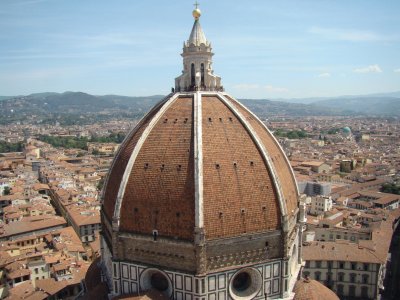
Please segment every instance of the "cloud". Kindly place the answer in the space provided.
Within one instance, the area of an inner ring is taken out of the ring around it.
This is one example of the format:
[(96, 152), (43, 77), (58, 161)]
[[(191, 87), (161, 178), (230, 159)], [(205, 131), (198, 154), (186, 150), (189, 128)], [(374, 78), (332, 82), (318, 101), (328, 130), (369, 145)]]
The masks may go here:
[(308, 30), (309, 33), (321, 36), (323, 38), (334, 40), (348, 41), (357, 42), (368, 42), (383, 41), (398, 40), (400, 36), (393, 36), (379, 34), (371, 31), (359, 30), (351, 29), (329, 28), (325, 28), (316, 26), (312, 27)]
[(265, 88), (264, 89), (270, 92), (275, 92), (279, 93), (284, 92), (288, 92), (288, 89), (287, 88), (279, 87), (275, 87), (271, 85), (267, 85), (263, 87)]
[(47, 2), (49, 0), (27, 0), (25, 1), (15, 2), (15, 5), (26, 5), (35, 4), (43, 2)]
[(400, 68), (396, 69), (392, 70), (396, 73), (400, 73)]
[(366, 67), (358, 68), (354, 69), (353, 72), (358, 73), (382, 73), (382, 69), (378, 66), (380, 65), (374, 64), (376, 65), (370, 65)]
[(235, 89), (244, 91), (255, 90), (265, 90), (269, 92), (279, 93), (288, 92), (288, 89), (283, 87), (278, 87), (270, 85), (263, 85), (247, 83), (241, 83), (243, 84), (238, 84), (233, 86)]
[(82, 68), (75, 67), (62, 67), (58, 68), (44, 68), (40, 69), (30, 70), (19, 72), (18, 71), (12, 72), (8, 72), (0, 73), (0, 80), (23, 81), (42, 81), (51, 79), (56, 78), (62, 78), (66, 77), (75, 76), (82, 72)]
[(238, 84), (233, 86), (233, 88), (240, 90), (251, 90), (258, 89), (260, 86), (258, 84), (254, 84), (242, 83), (243, 84)]
[(330, 73), (326, 72), (324, 73), (320, 73), (322, 74), (317, 75), (317, 77), (324, 78), (329, 77), (332, 75)]

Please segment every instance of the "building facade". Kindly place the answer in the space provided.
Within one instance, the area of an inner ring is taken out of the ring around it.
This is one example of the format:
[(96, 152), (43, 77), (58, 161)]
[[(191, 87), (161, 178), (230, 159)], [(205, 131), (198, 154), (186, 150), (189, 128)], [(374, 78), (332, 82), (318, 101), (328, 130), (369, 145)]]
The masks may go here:
[(313, 197), (311, 200), (311, 205), (310, 214), (315, 215), (320, 215), (331, 210), (333, 206), (332, 198), (331, 197), (317, 196), (318, 197)]
[(334, 291), (341, 297), (352, 297), (362, 299), (378, 299), (379, 295), (379, 289), (383, 287), (383, 280), (385, 272), (385, 266), (379, 263), (367, 262), (330, 260), (326, 261), (322, 260), (307, 260), (303, 274), (320, 282)]

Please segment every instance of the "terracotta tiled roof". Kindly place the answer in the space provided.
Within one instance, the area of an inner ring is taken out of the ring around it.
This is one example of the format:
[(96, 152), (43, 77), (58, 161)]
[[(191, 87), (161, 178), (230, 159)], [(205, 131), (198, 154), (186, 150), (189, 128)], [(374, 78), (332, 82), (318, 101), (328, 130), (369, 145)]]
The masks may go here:
[(18, 300), (22, 299), (31, 300), (40, 300), (47, 299), (49, 295), (41, 291), (35, 291), (35, 289), (31, 281), (26, 281), (14, 287), (9, 290), (9, 296), (5, 299), (14, 300)]
[(274, 166), (281, 183), (284, 200), (286, 204), (288, 213), (291, 216), (298, 206), (298, 202), (297, 185), (289, 163), (284, 152), (280, 147), (278, 143), (270, 132), (266, 130), (264, 125), (259, 119), (254, 117), (242, 107), (240, 106), (238, 102), (231, 98), (229, 98), (236, 107), (242, 112), (244, 116), (250, 124), (254, 129), (261, 139), (272, 160)]
[(18, 236), (18, 235), (45, 229), (60, 226), (66, 226), (66, 221), (62, 217), (56, 216), (38, 216), (36, 217), (27, 217), (17, 222), (12, 222), (14, 223), (4, 225), (4, 233), (0, 234), (0, 238), (4, 238), (14, 236)]
[(113, 164), (108, 175), (108, 183), (105, 190), (104, 195), (103, 208), (106, 216), (111, 220), (113, 217), (114, 209), (119, 187), (126, 167), (133, 150), (135, 147), (141, 135), (148, 125), (154, 116), (166, 101), (166, 100), (162, 101), (153, 108), (139, 123), (129, 134), (121, 146), (113, 162)]
[(303, 246), (303, 259), (307, 261), (323, 260), (330, 261), (349, 261), (356, 262), (375, 263), (382, 264), (386, 262), (388, 254), (391, 238), (393, 231), (392, 227), (393, 217), (389, 217), (386, 221), (382, 221), (376, 229), (372, 233), (372, 240), (361, 240), (357, 243), (342, 240), (334, 242), (313, 242), (306, 246)]
[[(202, 115), (201, 128), (203, 166), (202, 167), (204, 227), (205, 236), (207, 240), (235, 236), (245, 233), (261, 232), (280, 229), (282, 212), (279, 197), (282, 196), (283, 206), (289, 216), (294, 214), (298, 206), (298, 197), (296, 183), (290, 165), (278, 143), (259, 120), (233, 99), (216, 94), (211, 96), (202, 95), (201, 111)], [(195, 158), (197, 154), (194, 145), (197, 126), (194, 120), (195, 105), (193, 95), (181, 95), (170, 102), (169, 107), (163, 107), (167, 99), (153, 109), (127, 137), (116, 156), (106, 182), (103, 203), (103, 210), (106, 218), (110, 221), (114, 218), (117, 195), (122, 183), (124, 173), (134, 150), (137, 155), (131, 169), (124, 179), (126, 186), (121, 202), (119, 217), (119, 231), (151, 234), (153, 229), (157, 229), (160, 236), (177, 238), (192, 241), (194, 237), (195, 215)], [(163, 111), (138, 148), (137, 143), (161, 107)]]
[(33, 185), (33, 189), (37, 191), (40, 190), (46, 190), (50, 189), (48, 185), (47, 184), (37, 183)]
[(140, 295), (137, 294), (133, 295), (121, 295), (114, 298), (112, 299), (115, 300), (165, 300), (170, 299), (162, 293), (158, 291), (154, 290), (150, 290)]
[(301, 279), (296, 282), (293, 292), (295, 293), (293, 300), (340, 300), (334, 292), (317, 281), (309, 279)]
[(47, 278), (49, 279), (44, 279), (36, 280), (35, 282), (36, 288), (37, 288), (45, 292), (51, 296), (55, 295), (56, 294), (68, 285), (66, 281), (57, 281), (53, 278)]

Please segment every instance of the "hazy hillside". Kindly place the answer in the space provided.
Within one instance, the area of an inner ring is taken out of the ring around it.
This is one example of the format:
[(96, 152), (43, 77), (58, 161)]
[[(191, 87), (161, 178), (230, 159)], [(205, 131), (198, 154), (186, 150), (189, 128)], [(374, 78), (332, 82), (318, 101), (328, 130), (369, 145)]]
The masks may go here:
[(383, 93), (379, 93), (364, 95), (346, 95), (335, 97), (321, 97), (299, 98), (282, 98), (272, 99), (270, 100), (277, 101), (294, 103), (311, 104), (318, 104), (323, 101), (327, 100), (344, 99), (355, 99), (376, 98), (378, 97), (383, 98), (400, 98), (400, 91), (395, 92)]
[(241, 99), (240, 101), (256, 114), (262, 118), (280, 115), (291, 116), (310, 116), (333, 115), (348, 115), (349, 113), (339, 108), (321, 107), (317, 106), (298, 103), (290, 103), (278, 101), (266, 100), (263, 99), (261, 100)]
[(15, 98), (15, 96), (0, 96), (0, 101), (8, 99)]
[[(0, 98), (0, 113), (3, 117), (1, 124), (27, 119), (33, 116), (40, 116), (47, 120), (49, 118), (69, 116), (66, 122), (70, 123), (77, 122), (81, 123), (90, 118), (90, 122), (94, 122), (100, 118), (125, 117), (140, 117), (159, 101), (163, 96), (159, 95), (144, 97), (131, 97), (115, 95), (96, 96), (81, 92), (66, 92), (62, 93), (40, 93), (15, 97), (8, 99), (4, 96)], [(400, 116), (400, 97), (374, 96), (353, 97), (322, 98), (313, 98), (313, 103), (306, 104), (302, 103), (293, 103), (263, 99), (246, 99), (240, 100), (261, 118), (265, 118), (278, 115), (291, 116), (349, 115)]]
[(148, 110), (164, 96), (136, 97), (129, 97), (109, 95), (105, 96), (96, 96), (80, 92), (66, 92), (64, 93), (45, 93), (33, 94), (26, 96), (22, 96), (4, 100), (0, 102), (0, 112), (3, 114), (9, 114), (11, 110), (15, 114), (28, 113), (32, 114), (65, 113), (74, 114), (91, 113), (120, 110), (128, 111), (133, 110), (139, 112), (143, 112)]
[(400, 116), (400, 98), (388, 97), (384, 97), (372, 97), (350, 98), (338, 98), (323, 100), (313, 103), (314, 106), (330, 108), (337, 108), (367, 115), (383, 115)]

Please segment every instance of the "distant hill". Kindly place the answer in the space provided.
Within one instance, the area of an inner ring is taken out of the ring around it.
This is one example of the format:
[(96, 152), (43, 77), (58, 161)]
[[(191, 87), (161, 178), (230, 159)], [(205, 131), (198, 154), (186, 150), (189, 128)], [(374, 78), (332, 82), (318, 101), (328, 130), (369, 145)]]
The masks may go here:
[(270, 100), (285, 102), (294, 103), (311, 104), (313, 103), (317, 104), (322, 101), (328, 100), (339, 99), (348, 99), (375, 98), (379, 97), (380, 98), (400, 98), (400, 91), (395, 91), (397, 92), (382, 93), (378, 93), (363, 95), (346, 95), (334, 97), (320, 97), (298, 98), (280, 98), (272, 99)]
[(8, 99), (15, 98), (15, 96), (0, 96), (0, 101)]
[(400, 97), (389, 97), (377, 96), (375, 97), (346, 98), (336, 98), (325, 100), (321, 100), (312, 104), (312, 105), (320, 107), (333, 108), (338, 108), (343, 110), (350, 111), (361, 114), (373, 116), (374, 115), (378, 116), (382, 115), (393, 116), (400, 116)]
[(262, 118), (265, 118), (279, 115), (284, 116), (323, 116), (344, 115), (348, 115), (352, 112), (346, 112), (340, 108), (322, 107), (314, 105), (298, 103), (289, 103), (285, 102), (268, 100), (264, 99), (255, 100), (251, 99), (238, 99), (240, 101), (258, 116)]
[[(133, 97), (113, 95), (96, 96), (81, 92), (65, 92), (63, 93), (38, 93), (25, 96), (20, 96), (9, 98), (5, 96), (0, 97), (0, 113), (4, 118), (1, 123), (7, 123), (28, 118), (33, 115), (48, 118), (67, 115), (82, 119), (82, 114), (90, 114), (92, 121), (101, 116), (110, 118), (113, 116), (140, 117), (165, 96), (158, 95), (143, 97)], [(340, 116), (351, 115), (392, 116), (400, 116), (400, 97), (378, 96), (345, 96), (347, 97), (324, 98), (314, 98), (312, 103), (293, 103), (263, 99), (245, 99), (239, 100), (260, 117), (265, 118), (278, 115), (289, 116), (307, 116), (336, 115)], [(75, 120), (70, 118), (69, 123)]]
[(297, 109), (304, 109), (305, 107), (297, 106), (305, 103), (307, 113), (324, 114), (324, 110), (328, 109), (332, 109), (331, 113), (342, 115), (353, 115), (351, 114), (374, 116), (400, 116), (400, 91), (396, 92), (386, 93), (379, 93), (367, 95), (349, 95), (337, 97), (326, 97), (304, 98), (282, 99), (274, 99), (274, 102), (278, 101), (286, 103), (290, 103), (291, 108), (295, 109), (295, 113), (297, 113)]
[(125, 110), (134, 110), (140, 112), (148, 111), (156, 102), (160, 100), (163, 96), (136, 97), (129, 97), (113, 95), (100, 96), (96, 96), (81, 92), (65, 92), (63, 93), (39, 93), (26, 96), (20, 96), (4, 100), (0, 102), (0, 112), (5, 113), (9, 113), (12, 109), (14, 113), (29, 113), (33, 114), (64, 113), (74, 114), (89, 113), (93, 113), (106, 111)]

